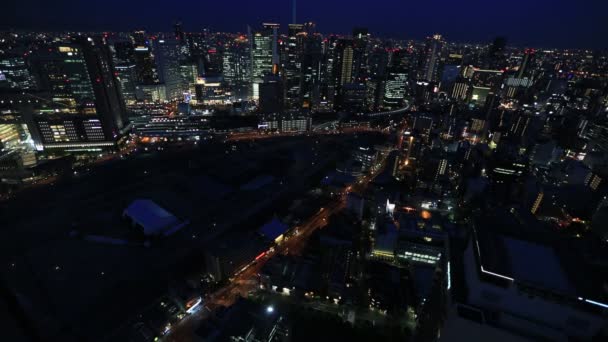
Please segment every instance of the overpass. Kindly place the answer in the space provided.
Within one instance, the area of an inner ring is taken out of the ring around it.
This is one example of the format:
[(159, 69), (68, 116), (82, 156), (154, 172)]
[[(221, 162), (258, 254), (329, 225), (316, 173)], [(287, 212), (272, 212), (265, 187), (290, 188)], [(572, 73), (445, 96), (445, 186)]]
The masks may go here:
[(367, 116), (374, 117), (381, 116), (385, 116), (397, 114), (403, 114), (409, 110), (410, 109), (410, 105), (407, 101), (404, 107), (395, 110), (379, 112), (364, 114)]
[[(403, 107), (395, 110), (369, 113), (363, 114), (366, 116), (371, 117), (388, 116), (398, 114), (403, 114), (407, 112), (410, 108), (410, 104), (406, 102), (406, 105)], [(340, 122), (338, 120), (334, 120), (316, 125), (312, 127), (312, 131), (318, 131), (324, 129), (330, 129), (337, 126)]]

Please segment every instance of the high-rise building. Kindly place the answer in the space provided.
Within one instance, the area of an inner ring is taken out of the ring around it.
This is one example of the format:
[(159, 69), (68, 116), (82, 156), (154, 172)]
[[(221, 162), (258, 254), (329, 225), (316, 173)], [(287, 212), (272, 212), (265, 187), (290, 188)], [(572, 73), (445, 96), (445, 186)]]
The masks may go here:
[(35, 81), (30, 72), (23, 56), (0, 56), (0, 88), (9, 88), (23, 90), (34, 89), (36, 86)]
[(376, 48), (372, 50), (369, 56), (369, 77), (372, 79), (382, 79), (385, 75), (386, 69), (388, 65), (389, 58), (389, 54), (388, 49), (380, 48)]
[(427, 37), (423, 53), (420, 73), (418, 79), (429, 82), (438, 82), (440, 76), (441, 58), (445, 43), (441, 35), (436, 34), (431, 37)]
[(505, 37), (496, 37), (492, 43), (487, 49), (487, 55), (484, 62), (483, 67), (487, 69), (503, 69), (506, 65), (506, 60), (505, 53), (506, 45), (507, 41)]
[(301, 106), (304, 108), (316, 108), (319, 106), (321, 99), (321, 89), (323, 61), (322, 42), (322, 35), (308, 31), (305, 35), (303, 50), (301, 60), (300, 98)]
[(136, 102), (136, 88), (137, 84), (136, 67), (134, 63), (115, 64), (115, 74), (119, 84), (121, 92), (126, 104), (132, 104)]
[(357, 82), (365, 82), (368, 75), (368, 56), (369, 58), (368, 48), (370, 37), (368, 29), (360, 27), (354, 28), (352, 33), (353, 39), (353, 69), (352, 67), (353, 79)]
[(59, 104), (62, 111), (36, 113), (34, 120), (42, 141), (37, 144), (49, 148), (57, 148), (66, 149), (114, 147), (126, 125), (126, 114), (124, 101), (121, 95), (119, 81), (115, 78), (111, 53), (105, 39), (99, 37), (75, 38), (70, 44), (62, 44), (46, 49), (39, 50), (33, 57), (34, 66), (42, 89), (51, 94), (48, 101)]
[(535, 49), (525, 49), (523, 57), (518, 69), (516, 78), (519, 79), (527, 78), (531, 78), (533, 73), (536, 53)]
[(160, 83), (157, 69), (154, 56), (152, 49), (152, 45), (146, 35), (145, 31), (136, 31), (133, 35), (135, 43), (133, 54), (133, 58), (136, 64), (136, 71), (139, 85), (155, 85)]
[(384, 93), (382, 107), (386, 109), (397, 109), (402, 107), (405, 99), (408, 75), (408, 73), (403, 69), (396, 68), (389, 70), (386, 80), (384, 84)]
[(386, 74), (386, 78), (384, 83), (382, 107), (386, 109), (397, 109), (403, 106), (408, 86), (409, 72), (409, 63), (405, 50), (397, 50), (392, 52), (390, 65)]
[(157, 51), (156, 55), (159, 69), (159, 81), (165, 85), (166, 96), (167, 100), (172, 101), (177, 100), (182, 98), (184, 92), (188, 90), (188, 85), (185, 80), (182, 79), (180, 69), (180, 62), (182, 58), (180, 47), (180, 41), (171, 37), (165, 37), (155, 41), (155, 50)]
[(286, 44), (284, 44), (283, 52), (284, 58), (283, 68), (285, 76), (286, 86), (286, 106), (289, 108), (293, 108), (297, 107), (300, 99), (300, 95), (302, 71), (302, 59), (304, 42), (307, 35), (304, 30), (304, 24), (289, 24), (288, 37)]
[(252, 96), (255, 100), (259, 98), (259, 85), (263, 82), (266, 75), (272, 73), (273, 69), (273, 66), (278, 65), (278, 34), (279, 24), (269, 23), (264, 23), (261, 30), (254, 32), (250, 31), (249, 35), (251, 58), (251, 70)]
[(333, 71), (333, 82), (338, 91), (344, 84), (353, 83), (353, 69), (354, 47), (353, 39), (340, 39), (335, 44), (334, 50)]
[(223, 55), (223, 63), (222, 70), (225, 82), (232, 87), (244, 87), (249, 81), (250, 64), (251, 62), (249, 52), (249, 47), (245, 38), (241, 36), (227, 43)]
[(339, 104), (339, 109), (349, 112), (353, 113), (360, 112), (364, 111), (365, 107), (366, 94), (366, 88), (365, 84), (359, 83), (348, 83), (341, 88), (342, 92), (341, 97), (341, 101)]
[(260, 94), (259, 99), (259, 112), (264, 114), (277, 113), (282, 113), (283, 109), (284, 109), (283, 82), (279, 76), (270, 74), (266, 76), (263, 83), (259, 84), (259, 90)]
[(185, 35), (183, 31), (182, 25), (183, 24), (179, 21), (175, 23), (174, 28), (174, 35), (175, 39), (181, 42), (184, 42), (185, 40)]
[(115, 64), (126, 63), (134, 63), (135, 59), (134, 58), (134, 49), (133, 44), (129, 41), (116, 41), (111, 47), (113, 54), (114, 62)]

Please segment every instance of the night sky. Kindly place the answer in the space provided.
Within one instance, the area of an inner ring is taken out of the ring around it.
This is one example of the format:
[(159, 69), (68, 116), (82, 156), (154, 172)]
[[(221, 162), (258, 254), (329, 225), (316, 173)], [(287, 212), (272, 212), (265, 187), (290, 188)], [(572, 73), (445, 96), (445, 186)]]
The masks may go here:
[[(488, 42), (497, 35), (507, 36), (510, 45), (547, 47), (608, 48), (608, 0), (423, 0), (419, 1), (403, 0), (298, 0), (298, 21), (315, 21), (319, 31), (325, 33), (348, 33), (355, 26), (366, 26), (374, 36), (418, 39), (436, 32), (441, 33), (450, 41)], [(63, 30), (100, 30), (116, 31), (143, 28), (150, 31), (171, 31), (173, 21), (182, 20), (186, 31), (195, 31), (205, 27), (219, 31), (245, 31), (247, 24), (254, 25), (264, 21), (273, 21), (287, 24), (291, 19), (291, 0), (164, 0), (2, 0), (0, 7), (1, 18), (0, 29)]]

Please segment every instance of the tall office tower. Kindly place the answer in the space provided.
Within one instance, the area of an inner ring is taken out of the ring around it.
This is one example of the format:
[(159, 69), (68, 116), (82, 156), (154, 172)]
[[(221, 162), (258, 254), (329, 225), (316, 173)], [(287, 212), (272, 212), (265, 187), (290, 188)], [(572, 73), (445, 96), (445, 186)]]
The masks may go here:
[(29, 70), (25, 60), (21, 55), (0, 55), (0, 88), (9, 88), (23, 90), (34, 89), (36, 86), (35, 81)]
[(259, 98), (259, 112), (263, 114), (282, 113), (284, 109), (284, 99), (283, 80), (277, 75), (270, 74), (264, 77), (264, 81), (259, 86), (260, 95)]
[(366, 94), (365, 107), (368, 111), (372, 112), (376, 112), (382, 102), (382, 98), (384, 97), (384, 92), (385, 80), (378, 78), (370, 78), (366, 84)]
[(134, 49), (133, 44), (129, 41), (118, 41), (113, 44), (112, 49), (114, 53), (113, 56), (115, 64), (130, 63), (134, 63), (135, 60), (134, 55)]
[(368, 75), (368, 47), (370, 36), (367, 28), (358, 27), (353, 29), (352, 35), (353, 37), (353, 67), (352, 76), (354, 81), (359, 82), (364, 82)]
[(165, 85), (166, 97), (167, 100), (172, 101), (178, 100), (182, 98), (184, 92), (188, 90), (188, 85), (185, 80), (182, 79), (180, 69), (180, 62), (182, 58), (180, 47), (180, 41), (170, 36), (160, 38), (155, 41), (155, 47), (158, 69), (159, 67), (159, 81)]
[(133, 44), (129, 41), (115, 41), (110, 47), (113, 59), (115, 72), (125, 104), (132, 104), (137, 101), (136, 94), (136, 88), (138, 83), (137, 68), (135, 61)]
[(523, 57), (518, 69), (516, 78), (518, 79), (529, 78), (533, 78), (534, 66), (536, 53), (534, 49), (525, 49)]
[(361, 112), (365, 110), (365, 103), (367, 94), (365, 85), (361, 83), (346, 83), (342, 88), (342, 92), (340, 98), (340, 102), (338, 102), (337, 106), (339, 110), (343, 110), (347, 112), (354, 113)]
[(66, 106), (74, 107), (88, 103), (93, 103), (94, 97), (93, 86), (85, 60), (82, 47), (71, 44), (64, 44), (58, 47), (49, 48), (48, 50), (42, 49), (37, 50), (31, 57), (33, 72), (37, 78), (37, 82), (42, 90), (49, 93), (53, 102), (60, 103)]
[(186, 40), (187, 46), (191, 56), (195, 57), (202, 54), (206, 46), (205, 36), (200, 33), (193, 33), (186, 36)]
[(246, 86), (249, 81), (250, 62), (249, 44), (244, 36), (240, 36), (226, 43), (224, 54), (223, 52), (223, 63), (222, 70), (224, 79), (229, 86), (238, 88)]
[(333, 49), (334, 56), (332, 70), (332, 78), (331, 82), (335, 88), (335, 93), (340, 96), (342, 87), (346, 84), (349, 84), (353, 82), (353, 67), (354, 47), (353, 40), (349, 39), (340, 39), (335, 43), (335, 47)]
[(383, 98), (382, 103), (382, 108), (387, 109), (397, 109), (403, 106), (407, 89), (407, 84), (409, 76), (409, 55), (405, 49), (392, 49), (390, 52), (389, 65), (386, 72), (386, 76), (384, 80)]
[(394, 66), (389, 69), (386, 80), (384, 84), (383, 100), (382, 105), (383, 109), (398, 109), (403, 107), (406, 93), (408, 74), (406, 68)]
[(36, 115), (35, 120), (39, 135), (42, 139), (41, 144), (46, 148), (55, 148), (68, 149), (114, 147), (126, 124), (126, 113), (118, 82), (114, 75), (111, 52), (105, 40), (99, 37), (75, 38), (71, 43), (37, 51), (33, 58), (34, 68), (40, 81), (41, 88), (51, 94), (49, 101), (61, 104), (61, 111), (57, 114), (46, 114)]
[(144, 31), (136, 31), (133, 35), (135, 44), (133, 54), (133, 58), (136, 65), (136, 72), (139, 84), (144, 85), (155, 85), (159, 83), (159, 79), (151, 44), (150, 43)]
[(389, 57), (389, 53), (388, 49), (380, 48), (374, 48), (371, 52), (369, 56), (369, 77), (372, 79), (380, 79), (384, 78), (386, 70), (388, 65)]
[(507, 63), (505, 54), (505, 50), (507, 41), (505, 37), (496, 37), (493, 42), (488, 48), (487, 57), (486, 55), (484, 66), (487, 69), (503, 69), (506, 67)]
[(146, 32), (143, 30), (138, 30), (133, 32), (131, 36), (133, 40), (134, 45), (137, 46), (143, 46), (147, 44), (148, 40)]
[(93, 84), (93, 88), (95, 96), (95, 106), (97, 114), (101, 121), (103, 129), (107, 139), (116, 139), (125, 127), (127, 121), (124, 101), (121, 96), (118, 83), (114, 76), (111, 53), (106, 41), (100, 37), (90, 37), (86, 39), (82, 38), (75, 41), (83, 47), (83, 53), (89, 74), (90, 78), (96, 80)]
[(435, 35), (426, 39), (425, 47), (422, 55), (421, 66), (418, 79), (429, 82), (439, 82), (442, 52), (445, 45), (445, 42), (440, 34), (435, 34)]
[(321, 101), (321, 91), (323, 54), (322, 49), (322, 35), (315, 33), (307, 33), (305, 36), (303, 51), (301, 59), (301, 75), (300, 96), (300, 100), (302, 108), (312, 108), (316, 109), (319, 105)]
[(174, 24), (174, 37), (177, 41), (181, 56), (189, 56), (191, 55), (189, 47), (189, 43), (188, 38), (183, 29), (181, 21), (179, 21)]
[(286, 95), (285, 102), (287, 108), (295, 108), (299, 106), (300, 96), (302, 71), (301, 66), (304, 42), (307, 35), (304, 31), (304, 25), (300, 24), (289, 24), (288, 37), (287, 42), (283, 50), (284, 58), (284, 64), (283, 66), (286, 84)]
[(265, 76), (273, 72), (273, 66), (278, 64), (278, 58), (277, 45), (279, 24), (268, 23), (264, 23), (261, 30), (254, 32), (249, 31), (249, 35), (251, 58), (251, 69), (252, 99), (259, 99), (259, 84), (263, 82)]
[(136, 67), (134, 63), (123, 63), (119, 64), (115, 64), (115, 75), (117, 79), (122, 96), (126, 104), (129, 105), (133, 104), (137, 101), (136, 94), (137, 78), (136, 71)]
[(212, 75), (216, 76), (222, 74), (223, 62), (223, 57), (224, 47), (219, 44), (214, 43), (209, 45), (204, 56), (205, 74)]
[(185, 41), (185, 34), (184, 34), (181, 21), (179, 21), (174, 24), (174, 36), (176, 40), (183, 42)]

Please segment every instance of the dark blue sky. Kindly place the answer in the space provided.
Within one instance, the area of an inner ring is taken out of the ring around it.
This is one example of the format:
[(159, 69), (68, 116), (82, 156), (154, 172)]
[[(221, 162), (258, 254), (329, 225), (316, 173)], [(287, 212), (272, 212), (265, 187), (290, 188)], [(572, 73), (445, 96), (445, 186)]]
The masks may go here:
[[(510, 44), (524, 46), (608, 48), (608, 0), (415, 0), (298, 0), (298, 21), (315, 21), (319, 30), (324, 33), (347, 33), (355, 26), (367, 26), (375, 36), (406, 38), (420, 38), (435, 32), (443, 33), (449, 41), (463, 41), (486, 42), (498, 35), (507, 36)], [(181, 19), (186, 30), (192, 31), (207, 27), (213, 30), (230, 31), (245, 31), (247, 24), (254, 25), (263, 21), (277, 21), (286, 25), (291, 19), (291, 0), (86, 0), (2, 0), (0, 28), (63, 30), (129, 30), (141, 27), (151, 31), (170, 30), (173, 21)]]

